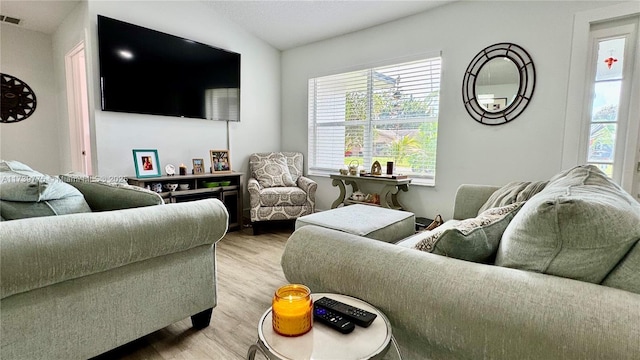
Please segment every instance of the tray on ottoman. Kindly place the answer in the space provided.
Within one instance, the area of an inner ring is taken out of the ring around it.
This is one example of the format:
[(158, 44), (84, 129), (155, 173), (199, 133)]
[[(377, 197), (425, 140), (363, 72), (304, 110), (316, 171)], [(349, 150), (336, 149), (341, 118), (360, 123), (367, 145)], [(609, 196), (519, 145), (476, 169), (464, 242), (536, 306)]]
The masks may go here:
[(392, 243), (405, 238), (414, 234), (415, 230), (415, 218), (414, 214), (410, 212), (377, 207), (357, 204), (356, 205), (346, 206), (303, 216), (297, 219), (295, 227), (297, 229), (307, 225), (314, 225), (341, 231), (361, 236)]

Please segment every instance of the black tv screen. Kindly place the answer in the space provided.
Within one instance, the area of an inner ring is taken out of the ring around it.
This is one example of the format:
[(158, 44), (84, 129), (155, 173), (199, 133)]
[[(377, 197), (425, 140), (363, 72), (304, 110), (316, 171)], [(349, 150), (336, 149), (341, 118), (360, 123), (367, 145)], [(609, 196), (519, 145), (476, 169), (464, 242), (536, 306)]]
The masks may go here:
[(240, 54), (221, 49), (186, 39), (98, 15), (98, 28), (101, 98), (102, 110), (120, 112), (232, 121), (239, 121), (240, 91)]

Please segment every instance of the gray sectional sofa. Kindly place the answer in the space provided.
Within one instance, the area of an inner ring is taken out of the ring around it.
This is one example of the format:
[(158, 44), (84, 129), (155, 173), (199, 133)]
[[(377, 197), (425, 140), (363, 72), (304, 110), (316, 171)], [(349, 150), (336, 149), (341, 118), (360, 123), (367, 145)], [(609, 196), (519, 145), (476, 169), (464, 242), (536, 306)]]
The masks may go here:
[[(360, 298), (379, 308), (388, 316), (404, 359), (638, 359), (640, 353), (640, 204), (614, 184), (609, 184), (594, 167), (582, 166), (562, 173), (541, 186), (523, 202), (498, 239), (492, 262), (482, 263), (440, 255), (431, 247), (431, 252), (414, 249), (419, 241), (432, 235), (425, 233), (392, 244), (317, 226), (305, 226), (294, 232), (288, 241), (282, 259), (282, 267), (289, 282), (306, 284), (315, 292), (335, 292)], [(490, 201), (512, 203), (522, 199), (502, 187), (463, 184), (456, 193), (453, 224), (479, 215), (479, 210)], [(481, 238), (484, 250), (492, 234), (488, 230)], [(439, 231), (455, 225), (444, 223)]]
[[(0, 296), (0, 359), (84, 359), (95, 356), (190, 316), (195, 328), (203, 328), (209, 325), (212, 308), (216, 306), (216, 279), (215, 244), (227, 232), (228, 212), (220, 201), (212, 199), (155, 206), (143, 206), (163, 203), (157, 195), (126, 186), (75, 178), (75, 186), (84, 198), (92, 211), (86, 212), (87, 205), (69, 206), (68, 198), (77, 198), (77, 194), (67, 186), (61, 191), (52, 177), (37, 175), (18, 164), (3, 161), (0, 209), (4, 219), (0, 224)], [(10, 180), (10, 176), (31, 176), (30, 187), (21, 194), (10, 194), (18, 189), (20, 181)], [(29, 209), (33, 209), (27, 218), (7, 220)], [(34, 216), (48, 209), (63, 215)], [(38, 196), (40, 201), (28, 202), (28, 197)], [(52, 197), (67, 199), (60, 205)], [(10, 174), (12, 166), (17, 170)]]

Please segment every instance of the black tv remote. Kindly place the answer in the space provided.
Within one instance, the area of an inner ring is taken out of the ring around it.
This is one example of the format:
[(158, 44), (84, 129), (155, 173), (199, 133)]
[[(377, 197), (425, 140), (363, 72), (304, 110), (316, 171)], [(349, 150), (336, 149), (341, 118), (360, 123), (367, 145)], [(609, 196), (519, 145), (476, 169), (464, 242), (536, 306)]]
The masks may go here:
[(327, 297), (323, 297), (314, 302), (314, 303), (336, 313), (353, 322), (357, 325), (362, 327), (366, 327), (370, 326), (377, 316), (377, 315), (367, 311), (338, 301)]
[(355, 327), (354, 323), (348, 320), (326, 308), (318, 305), (314, 305), (314, 320), (318, 321), (325, 324), (334, 329), (344, 334), (349, 333), (353, 331)]

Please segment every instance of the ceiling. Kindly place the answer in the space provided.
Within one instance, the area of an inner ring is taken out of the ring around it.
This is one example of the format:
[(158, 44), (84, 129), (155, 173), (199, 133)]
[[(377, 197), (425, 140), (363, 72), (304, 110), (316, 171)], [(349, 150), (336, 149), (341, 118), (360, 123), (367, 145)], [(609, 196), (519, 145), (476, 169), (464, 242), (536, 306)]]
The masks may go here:
[(393, 0), (365, 1), (361, 0), (339, 1), (318, 0), (294, 1), (226, 1), (210, 0), (206, 3), (220, 14), (233, 21), (250, 32), (278, 49), (283, 50), (368, 28), (415, 14), (453, 1), (418, 0), (407, 1)]
[(53, 33), (66, 17), (75, 7), (81, 0), (65, 0), (61, 1), (57, 0), (30, 1), (22, 0), (0, 0), (0, 14), (3, 15), (21, 19), (20, 27), (49, 34)]
[[(456, 0), (437, 1), (433, 0), (414, 0), (410, 1), (390, 0), (369, 1), (365, 0), (334, 1), (322, 0), (273, 1), (269, 0), (255, 1), (229, 0), (196, 0), (204, 2), (214, 11), (234, 22), (244, 29), (278, 49), (283, 50), (375, 26), (427, 10)], [(14, 0), (1, 0), (0, 5), (0, 14), (22, 19), (21, 27), (28, 29), (51, 34), (81, 0), (42, 0), (36, 1)]]

